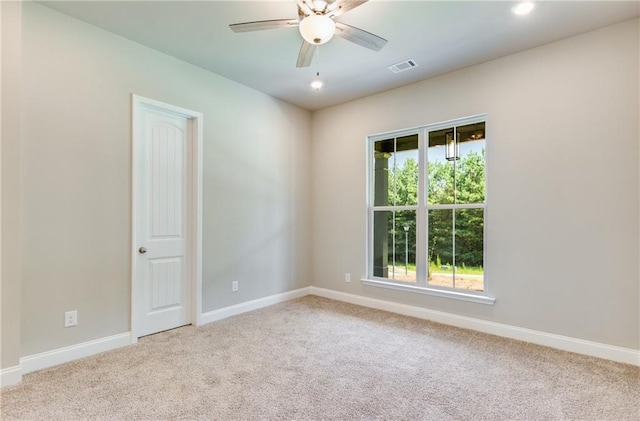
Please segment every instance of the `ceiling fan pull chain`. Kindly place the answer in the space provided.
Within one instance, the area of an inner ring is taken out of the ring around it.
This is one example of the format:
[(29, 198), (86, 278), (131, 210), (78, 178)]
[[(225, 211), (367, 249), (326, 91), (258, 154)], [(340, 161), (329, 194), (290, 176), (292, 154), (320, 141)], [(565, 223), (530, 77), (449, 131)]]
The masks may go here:
[(316, 74), (316, 78), (311, 82), (311, 86), (315, 91), (319, 91), (322, 88), (323, 84), (322, 80), (320, 79), (319, 58), (319, 47), (316, 51), (316, 57), (315, 55), (317, 69)]

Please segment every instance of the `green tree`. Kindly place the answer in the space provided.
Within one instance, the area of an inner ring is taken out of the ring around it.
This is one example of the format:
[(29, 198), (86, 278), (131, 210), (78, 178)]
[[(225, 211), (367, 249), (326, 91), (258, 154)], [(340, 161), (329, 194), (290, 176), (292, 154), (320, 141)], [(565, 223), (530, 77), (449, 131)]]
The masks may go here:
[[(388, 202), (401, 206), (410, 206), (417, 205), (418, 201), (418, 187), (419, 171), (418, 162), (413, 158), (409, 157), (404, 162), (402, 167), (394, 167), (390, 169), (389, 183), (389, 197), (393, 199)], [(393, 231), (393, 220), (389, 220), (389, 234), (390, 232), (389, 244), (393, 244), (393, 237), (395, 234), (395, 253), (397, 262), (404, 262), (405, 258), (405, 251), (409, 250), (408, 263), (415, 264), (416, 236), (416, 215), (415, 211), (399, 211), (395, 213), (395, 231)], [(409, 228), (405, 234), (405, 226)]]
[(484, 203), (485, 177), (484, 165), (485, 159), (484, 148), (481, 154), (475, 152), (471, 152), (458, 162), (456, 164), (456, 203)]
[(428, 163), (428, 204), (450, 204), (454, 203), (454, 176), (455, 170), (454, 163), (449, 161), (436, 161)]
[(418, 164), (416, 160), (412, 158), (407, 158), (402, 167), (393, 167), (389, 168), (389, 175), (388, 190), (389, 204), (404, 206), (417, 205), (418, 195), (418, 180), (419, 176), (418, 169)]
[[(456, 266), (483, 266), (483, 209), (469, 209), (447, 210), (429, 210), (429, 227), (428, 259), (434, 263), (438, 260), (444, 265), (452, 265), (454, 261), (453, 250), (453, 239), (455, 227)], [(483, 149), (481, 153), (470, 152), (457, 161), (438, 161), (430, 162), (428, 168), (428, 204), (482, 203), (484, 199), (485, 174), (484, 167), (485, 153)], [(410, 206), (417, 205), (419, 170), (417, 160), (408, 157), (402, 167), (389, 167), (389, 204)], [(415, 263), (416, 237), (416, 213), (412, 211), (397, 211), (388, 223), (389, 245), (395, 244), (396, 263), (404, 263), (405, 247), (409, 249), (409, 263)], [(404, 231), (405, 226), (410, 227), (407, 236)]]
[[(429, 212), (429, 234), (428, 255), (431, 262), (438, 257), (446, 265), (453, 265), (453, 236), (455, 231), (456, 266), (483, 266), (483, 209), (460, 209), (458, 210), (433, 210)], [(428, 186), (429, 204), (478, 203), (484, 202), (485, 170), (484, 172), (485, 153), (484, 148), (481, 153), (470, 152), (457, 161), (437, 161), (429, 163), (428, 174), (429, 182)], [(455, 228), (454, 225), (454, 211), (455, 213)]]

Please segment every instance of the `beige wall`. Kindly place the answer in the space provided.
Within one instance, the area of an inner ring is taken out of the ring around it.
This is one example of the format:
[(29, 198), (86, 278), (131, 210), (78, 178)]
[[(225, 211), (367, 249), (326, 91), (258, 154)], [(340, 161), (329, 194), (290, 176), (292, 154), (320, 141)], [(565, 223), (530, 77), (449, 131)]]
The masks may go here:
[[(314, 113), (312, 126), (313, 242), (313, 285), (403, 303), (634, 349), (640, 349), (638, 238), (639, 233), (638, 20), (633, 20), (452, 73), (447, 75)], [(344, 272), (350, 272), (353, 279), (365, 274), (365, 197), (366, 175), (365, 136), (372, 134), (431, 123), (488, 112), (487, 158), (488, 162), (487, 248), (486, 263), (489, 287), (497, 302), (491, 306), (365, 286), (358, 282), (344, 283)]]
[(20, 234), (21, 220), (21, 167), (20, 163), (21, 115), (21, 22), (21, 4), (17, 2), (0, 2), (2, 24), (1, 43), (2, 62), (1, 83), (2, 90), (1, 101), (2, 136), (1, 149), (1, 183), (2, 201), (1, 218), (2, 243), (1, 280), (1, 358), (0, 367), (4, 368), (18, 366), (20, 354), (21, 304), (21, 238)]
[[(298, 108), (33, 3), (24, 4), (22, 59), (14, 76), (23, 79), (22, 136), (6, 137), (5, 91), (7, 72), (4, 27), (7, 7), (3, 1), (2, 88), (2, 368), (13, 366), (25, 356), (130, 330), (130, 180), (131, 176), (130, 93), (134, 93), (204, 112), (204, 219), (203, 312), (309, 285), (396, 301), (630, 348), (639, 348), (639, 183), (638, 20), (620, 24), (396, 90), (311, 114)], [(488, 178), (489, 182), (487, 271), (495, 307), (361, 286), (356, 277), (365, 273), (365, 138), (368, 134), (425, 124), (478, 113), (489, 113)], [(63, 312), (78, 309), (80, 326), (66, 330), (62, 326)], [(231, 293), (230, 280), (240, 281), (240, 292)], [(343, 282), (345, 271), (353, 275), (350, 285)], [(614, 155), (613, 142), (626, 152)]]
[[(203, 312), (310, 285), (309, 210), (310, 113), (201, 69), (37, 5), (30, 3), (24, 5), (23, 33), (24, 121), (23, 154), (24, 193), (23, 218), (25, 255), (23, 261), (22, 356), (130, 331), (131, 149), (131, 93), (137, 94), (204, 113), (204, 169)], [(63, 329), (63, 312), (78, 309), (79, 326)], [(231, 293), (231, 280), (239, 280), (240, 292)]]

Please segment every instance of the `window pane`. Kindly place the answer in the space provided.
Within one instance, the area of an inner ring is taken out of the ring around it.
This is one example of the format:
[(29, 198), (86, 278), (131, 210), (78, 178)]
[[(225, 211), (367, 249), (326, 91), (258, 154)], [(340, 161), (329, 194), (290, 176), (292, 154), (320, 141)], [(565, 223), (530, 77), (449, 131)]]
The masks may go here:
[(418, 161), (419, 157), (418, 146), (418, 134), (408, 136), (397, 138), (396, 142), (395, 163), (394, 169), (396, 188), (396, 201), (395, 205), (400, 206), (418, 205)]
[(394, 139), (390, 139), (374, 142), (374, 172), (373, 176), (374, 198), (374, 206), (382, 206), (393, 205), (393, 195), (394, 187), (392, 170), (394, 161), (393, 156), (395, 148), (394, 143)]
[(395, 253), (393, 265), (389, 268), (390, 274), (390, 278), (397, 280), (416, 283), (416, 211), (399, 211), (395, 213), (395, 242), (394, 240)]
[(453, 250), (453, 210), (448, 209), (428, 210), (428, 231), (427, 258), (429, 266), (428, 271), (428, 283), (431, 285), (453, 287), (453, 263), (454, 259)]
[(484, 209), (460, 209), (455, 211), (455, 287), (469, 290), (484, 291), (483, 254), (483, 243)]
[(373, 242), (373, 276), (388, 278), (389, 274), (388, 265), (389, 267), (389, 253), (393, 249), (389, 247), (390, 241), (391, 228), (393, 220), (393, 212), (389, 211), (374, 211)]
[(456, 181), (456, 203), (462, 204), (477, 203), (483, 203), (485, 196), (485, 122), (457, 127), (458, 134), (459, 150), (460, 159), (455, 162), (456, 169), (455, 173)]
[(428, 164), (428, 204), (437, 205), (454, 203), (454, 161), (448, 161), (445, 154), (446, 144), (446, 135), (453, 132), (453, 128), (429, 132)]
[(374, 211), (374, 219), (373, 276), (409, 282), (416, 282), (416, 211)]

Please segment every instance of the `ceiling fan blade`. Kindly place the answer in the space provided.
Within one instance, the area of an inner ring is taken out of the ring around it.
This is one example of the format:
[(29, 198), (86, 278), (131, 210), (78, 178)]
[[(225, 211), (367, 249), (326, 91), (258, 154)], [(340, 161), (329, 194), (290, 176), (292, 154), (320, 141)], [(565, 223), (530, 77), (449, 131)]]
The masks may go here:
[(311, 63), (313, 59), (315, 52), (317, 48), (317, 45), (308, 43), (305, 41), (303, 41), (298, 57), (296, 67), (300, 68), (301, 67), (308, 67)]
[(230, 24), (229, 27), (235, 32), (246, 32), (264, 30), (282, 28), (290, 27), (294, 27), (299, 25), (299, 21), (296, 19), (278, 19), (276, 20), (270, 20), (247, 22), (234, 24)]
[(367, 2), (369, 0), (337, 0), (328, 5), (326, 14), (331, 17), (335, 17), (345, 13)]
[(387, 44), (387, 40), (376, 35), (363, 30), (340, 22), (336, 22), (336, 31), (335, 35), (339, 36), (347, 40), (364, 47), (375, 51), (379, 51)]
[(298, 16), (301, 21), (304, 17), (308, 16), (313, 13), (313, 11), (311, 7), (307, 4), (305, 0), (296, 0), (298, 11)]

